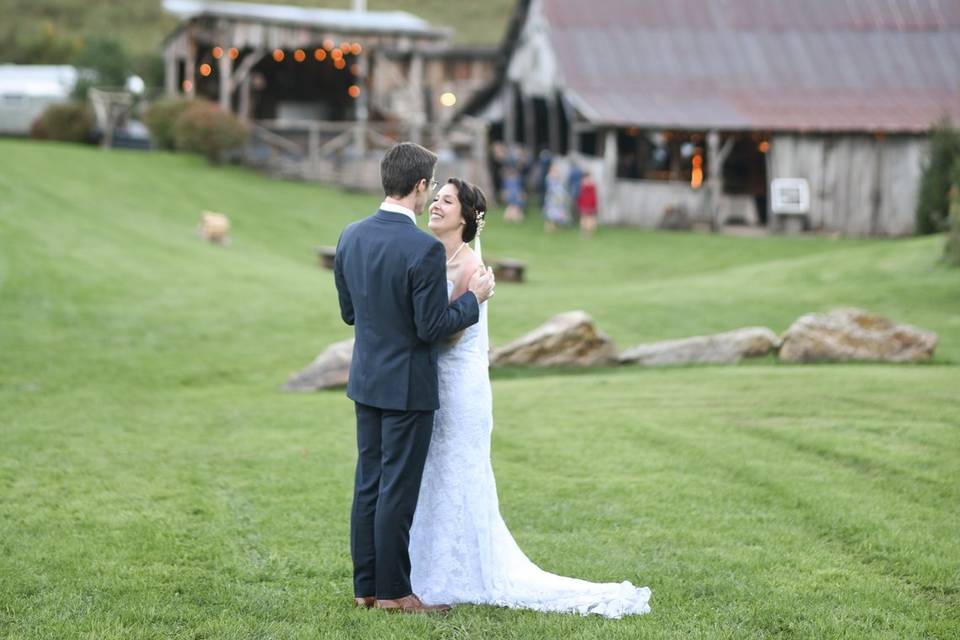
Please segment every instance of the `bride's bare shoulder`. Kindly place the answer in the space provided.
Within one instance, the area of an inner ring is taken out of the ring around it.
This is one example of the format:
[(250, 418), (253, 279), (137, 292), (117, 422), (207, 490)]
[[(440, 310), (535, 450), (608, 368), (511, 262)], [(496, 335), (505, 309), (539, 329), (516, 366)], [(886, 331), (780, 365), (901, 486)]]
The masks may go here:
[(463, 254), (464, 254), (463, 265), (464, 270), (468, 271), (472, 274), (480, 264), (480, 259), (469, 245), (464, 247)]
[(481, 262), (479, 258), (469, 246), (465, 246), (462, 252), (461, 285), (465, 291), (472, 276), (480, 266)]

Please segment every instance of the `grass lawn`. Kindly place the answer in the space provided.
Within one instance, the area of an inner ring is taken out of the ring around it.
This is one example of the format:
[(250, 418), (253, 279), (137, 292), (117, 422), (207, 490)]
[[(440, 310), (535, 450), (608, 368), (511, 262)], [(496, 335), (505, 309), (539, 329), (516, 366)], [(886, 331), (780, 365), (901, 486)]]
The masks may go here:
[[(237, 168), (210, 169), (199, 158), (0, 140), (0, 638), (954, 638), (960, 636), (960, 272), (938, 264), (943, 237), (896, 240), (733, 237), (604, 229), (590, 241), (571, 231), (545, 237), (535, 214), (521, 227), (504, 227), (494, 211), (484, 237), (486, 255), (527, 260), (529, 283), (500, 285), (491, 307), (492, 341), (502, 344), (558, 312), (584, 308), (620, 346), (761, 324), (782, 332), (800, 313), (856, 304), (939, 332), (941, 339), (934, 364), (919, 366), (855, 365), (789, 366), (770, 359), (734, 367), (625, 368), (583, 372), (495, 371), (494, 465), (504, 517), (524, 551), (547, 570), (598, 581), (630, 580), (653, 589), (652, 614), (618, 621), (465, 606), (442, 618), (397, 617), (353, 609), (347, 532), (355, 447), (351, 404), (340, 391), (287, 395), (278, 386), (330, 342), (352, 334), (339, 320), (331, 272), (318, 270), (312, 248), (333, 243), (344, 224), (375, 209), (378, 198), (271, 180)], [(194, 232), (204, 208), (228, 213), (235, 235), (229, 247), (205, 246)]]

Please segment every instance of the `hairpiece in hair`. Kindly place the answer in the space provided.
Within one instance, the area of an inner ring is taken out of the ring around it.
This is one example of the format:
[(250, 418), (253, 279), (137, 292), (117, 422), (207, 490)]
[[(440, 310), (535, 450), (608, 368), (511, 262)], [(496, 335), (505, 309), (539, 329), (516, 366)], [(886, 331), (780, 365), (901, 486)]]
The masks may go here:
[(485, 211), (480, 210), (476, 210), (476, 215), (477, 231), (478, 235), (481, 231), (482, 232), (485, 226)]

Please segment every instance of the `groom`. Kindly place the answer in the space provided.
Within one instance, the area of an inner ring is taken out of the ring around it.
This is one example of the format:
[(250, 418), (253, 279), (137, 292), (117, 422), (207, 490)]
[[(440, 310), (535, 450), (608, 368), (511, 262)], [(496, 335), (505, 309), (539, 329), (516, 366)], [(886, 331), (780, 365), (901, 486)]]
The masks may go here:
[(358, 455), (351, 523), (351, 548), (356, 606), (419, 613), (448, 610), (447, 605), (426, 607), (412, 591), (410, 581), (409, 532), (417, 502), (421, 478), (433, 428), (433, 415), (438, 406), (437, 342), (479, 321), (479, 304), (493, 294), (494, 279), (490, 269), (478, 269), (464, 295), (448, 303), (445, 250), (441, 242), (417, 228), (415, 216), (422, 213), (437, 185), (433, 177), (437, 156), (419, 145), (406, 142), (393, 146), (381, 161), (381, 178), (386, 198), (374, 215), (349, 225), (342, 233), (336, 250), (334, 271), (342, 319), (355, 327), (355, 342), (346, 395), (356, 403)]

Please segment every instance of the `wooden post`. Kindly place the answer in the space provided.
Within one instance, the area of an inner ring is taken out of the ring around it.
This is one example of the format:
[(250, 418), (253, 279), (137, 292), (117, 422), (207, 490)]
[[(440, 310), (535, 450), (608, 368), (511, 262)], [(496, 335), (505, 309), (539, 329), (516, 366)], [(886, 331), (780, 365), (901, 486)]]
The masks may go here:
[(524, 143), (528, 150), (532, 159), (537, 154), (536, 144), (535, 110), (532, 97), (523, 96), (524, 126)]
[(516, 119), (515, 106), (516, 102), (515, 93), (515, 85), (511, 82), (507, 82), (503, 93), (504, 127), (504, 141), (508, 146), (512, 146), (517, 140), (516, 129)]
[(676, 135), (670, 134), (670, 138), (667, 142), (667, 148), (669, 152), (670, 162), (669, 176), (670, 180), (680, 181), (681, 177), (681, 146), (678, 141)]
[(186, 39), (186, 52), (184, 81), (188, 83), (185, 93), (188, 98), (194, 98), (196, 94), (196, 44), (193, 38), (192, 33), (188, 30), (185, 35)]
[(164, 51), (165, 78), (164, 76), (165, 94), (168, 98), (176, 96), (179, 92), (180, 87), (178, 61), (179, 61), (175, 51), (174, 44), (170, 42)]
[(422, 129), (425, 122), (425, 117), (423, 101), (423, 82), (424, 64), (422, 52), (414, 51), (412, 55), (409, 73), (409, 85), (412, 99), (411, 120), (411, 141), (418, 143), (422, 142)]
[(367, 81), (368, 53), (364, 50), (360, 55), (357, 63), (358, 67), (357, 84), (360, 88), (360, 92), (356, 99), (356, 113), (355, 146), (359, 158), (365, 158), (367, 153), (367, 131), (369, 116), (369, 95), (370, 87)]
[(560, 121), (558, 109), (558, 99), (556, 93), (551, 93), (546, 99), (548, 119), (549, 147), (552, 154), (557, 155), (560, 153)]
[(219, 60), (219, 106), (225, 111), (232, 112), (232, 90), (233, 84), (232, 79), (233, 61), (225, 50)]
[(721, 147), (719, 131), (712, 130), (707, 133), (707, 182), (706, 189), (708, 214), (710, 218), (711, 230), (716, 231), (720, 229), (719, 210), (723, 187), (723, 165), (732, 150), (735, 140), (734, 136), (730, 135)]
[(252, 101), (251, 90), (251, 80), (248, 74), (241, 83), (240, 94), (239, 112), (238, 115), (245, 120), (249, 120), (251, 117), (251, 105)]
[(567, 120), (568, 130), (567, 154), (575, 154), (579, 153), (579, 136), (577, 128), (576, 115), (575, 111), (571, 105), (563, 98), (562, 94), (558, 94), (558, 100)]
[(475, 130), (473, 153), (476, 163), (476, 173), (477, 177), (484, 176), (484, 188), (491, 194), (493, 187), (493, 180), (489, 168), (488, 152), (489, 146), (489, 134), (487, 124), (485, 121), (478, 119), (472, 123)]
[(318, 179), (320, 172), (320, 128), (318, 122), (311, 122), (309, 127), (308, 150), (308, 156), (313, 179)]
[(232, 94), (239, 84), (240, 90), (240, 96), (238, 114), (242, 119), (250, 119), (251, 115), (252, 102), (251, 89), (251, 78), (252, 69), (265, 53), (263, 49), (255, 49), (246, 56), (233, 70), (230, 80), (230, 93)]
[(616, 128), (610, 128), (605, 133), (603, 151), (603, 175), (601, 185), (602, 191), (600, 195), (604, 210), (607, 216), (611, 216), (616, 220), (621, 213), (617, 210), (618, 206), (613, 197), (616, 188), (618, 159), (618, 137)]
[(218, 71), (219, 75), (218, 80), (218, 95), (219, 105), (221, 109), (227, 112), (232, 112), (232, 83), (233, 61), (225, 51), (218, 60)]

